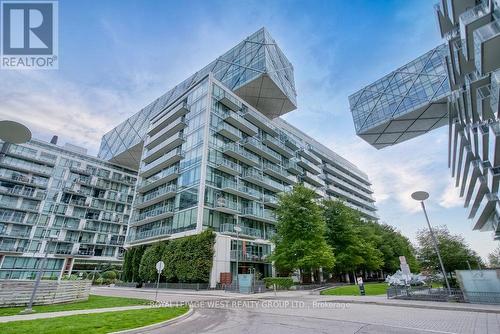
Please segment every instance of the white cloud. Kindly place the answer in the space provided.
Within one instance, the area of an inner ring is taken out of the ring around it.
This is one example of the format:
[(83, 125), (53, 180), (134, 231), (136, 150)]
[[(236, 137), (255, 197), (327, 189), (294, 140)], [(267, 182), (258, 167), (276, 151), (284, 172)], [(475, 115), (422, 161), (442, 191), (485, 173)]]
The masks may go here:
[(439, 205), (440, 205), (445, 208), (459, 207), (464, 205), (464, 200), (460, 198), (459, 193), (459, 189), (455, 186), (453, 182), (450, 182), (441, 195)]

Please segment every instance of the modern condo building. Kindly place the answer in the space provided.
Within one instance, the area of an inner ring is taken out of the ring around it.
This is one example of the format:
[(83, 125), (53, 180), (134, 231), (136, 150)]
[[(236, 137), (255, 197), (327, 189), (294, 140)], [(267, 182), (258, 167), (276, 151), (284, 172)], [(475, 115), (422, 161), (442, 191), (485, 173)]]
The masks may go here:
[[(319, 198), (329, 197), (341, 199), (368, 219), (376, 220), (377, 216), (368, 177), (354, 165), (278, 117), (296, 108), (296, 97), (292, 65), (266, 30), (261, 29), (114, 129), (103, 137), (99, 157), (137, 169), (139, 177), (126, 242), (127, 247), (195, 234), (209, 228), (217, 232), (215, 257), (210, 284), (215, 287), (221, 272), (247, 272), (252, 268), (266, 276), (273, 273), (268, 258), (273, 246), (269, 239), (275, 234), (277, 194), (287, 191), (298, 182), (314, 190)], [(242, 228), (236, 239), (236, 226)]]
[[(430, 52), (437, 55), (429, 58), (428, 53), (402, 68), (411, 68), (400, 75), (390, 75), (364, 88), (349, 98), (351, 110), (358, 135), (378, 149), (419, 135), (447, 123), (449, 127), (449, 166), (453, 177), (468, 210), (467, 215), (473, 220), (473, 230), (492, 231), (496, 239), (500, 239), (500, 211), (499, 192), (500, 170), (500, 125), (499, 121), (500, 69), (500, 0), (442, 0), (435, 7), (441, 37), (445, 39), (445, 44)], [(443, 73), (448, 78), (443, 81)], [(409, 80), (400, 80), (405, 76)], [(399, 68), (395, 73), (401, 72)]]
[(43, 258), (47, 255), (48, 259), (44, 277), (59, 278), (76, 270), (90, 271), (102, 264), (120, 264), (124, 248), (124, 244), (136, 180), (136, 172), (87, 155), (84, 149), (70, 145), (63, 147), (33, 139), (27, 144), (19, 145), (0, 142), (0, 279), (34, 279)]

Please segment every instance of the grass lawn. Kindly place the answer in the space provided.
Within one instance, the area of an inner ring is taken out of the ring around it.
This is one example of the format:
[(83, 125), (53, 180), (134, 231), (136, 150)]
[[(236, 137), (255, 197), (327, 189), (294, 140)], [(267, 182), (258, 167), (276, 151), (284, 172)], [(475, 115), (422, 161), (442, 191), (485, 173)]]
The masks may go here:
[(70, 316), (33, 320), (18, 321), (5, 323), (0, 323), (0, 333), (5, 334), (24, 334), (28, 333), (45, 334), (65, 334), (69, 333), (74, 334), (101, 334), (140, 327), (164, 321), (178, 316), (188, 311), (188, 306), (176, 307), (148, 308), (144, 309), (115, 312), (108, 312), (97, 314), (91, 314)]
[[(94, 295), (89, 295), (89, 299), (86, 301), (48, 305), (33, 306), (33, 309), (38, 313), (50, 312), (65, 311), (86, 309), (90, 309), (114, 307), (137, 305), (144, 305), (150, 303), (150, 301), (144, 299), (113, 297)], [(18, 315), (20, 311), (24, 310), (26, 307), (9, 307), (7, 308), (0, 308), (0, 316)]]
[[(321, 291), (321, 295), (327, 295), (348, 296), (359, 296), (360, 294), (359, 287), (356, 285), (349, 285), (347, 286), (342, 286), (329, 289)], [(386, 293), (388, 287), (387, 283), (365, 283), (365, 289), (366, 295), (381, 295)]]

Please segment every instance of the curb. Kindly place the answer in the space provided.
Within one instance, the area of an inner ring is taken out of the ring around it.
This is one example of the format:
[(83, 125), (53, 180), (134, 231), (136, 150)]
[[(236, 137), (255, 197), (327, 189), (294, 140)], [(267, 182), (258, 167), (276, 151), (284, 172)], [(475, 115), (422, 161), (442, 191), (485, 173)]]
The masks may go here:
[(402, 304), (392, 303), (388, 303), (373, 301), (344, 300), (330, 300), (325, 302), (343, 303), (364, 304), (369, 304), (381, 306), (403, 307), (412, 308), (433, 309), (440, 310), (459, 311), (466, 312), (489, 313), (500, 314), (500, 310), (486, 309), (470, 307), (472, 308), (460, 308), (448, 306), (432, 305), (413, 304), (407, 303)]
[(146, 330), (152, 330), (161, 328), (170, 325), (177, 323), (186, 319), (191, 316), (194, 312), (194, 308), (189, 308), (189, 310), (185, 313), (174, 318), (161, 322), (141, 327), (114, 332), (108, 333), (111, 334), (139, 334)]

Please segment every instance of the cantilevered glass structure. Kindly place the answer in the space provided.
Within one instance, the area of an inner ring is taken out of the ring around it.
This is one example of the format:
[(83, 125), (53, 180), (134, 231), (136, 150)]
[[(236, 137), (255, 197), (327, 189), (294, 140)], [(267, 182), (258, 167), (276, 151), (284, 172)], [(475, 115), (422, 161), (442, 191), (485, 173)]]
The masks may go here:
[(293, 76), (293, 67), (266, 29), (262, 28), (244, 40), (227, 52), (188, 78), (103, 136), (98, 157), (136, 169), (139, 167), (140, 156), (142, 151), (142, 144), (152, 117), (159, 113), (197, 83), (209, 73), (213, 72), (214, 78), (221, 82), (254, 107), (259, 109), (263, 114), (270, 118), (274, 118), (296, 109), (296, 94)]
[(450, 92), (446, 70), (443, 59), (446, 53), (446, 45), (441, 45), (430, 51), (348, 97), (357, 135), (378, 149), (404, 141), (420, 135), (428, 131), (447, 124), (447, 114), (446, 99)]

